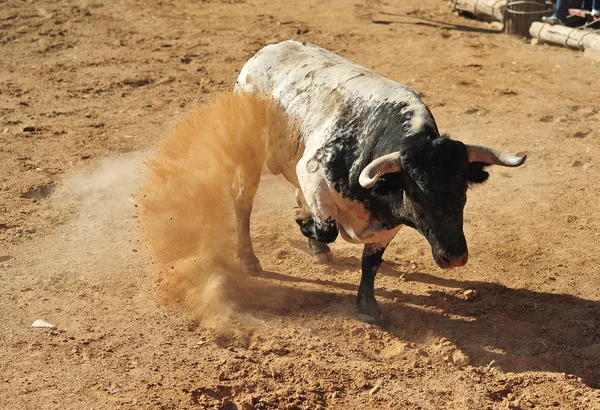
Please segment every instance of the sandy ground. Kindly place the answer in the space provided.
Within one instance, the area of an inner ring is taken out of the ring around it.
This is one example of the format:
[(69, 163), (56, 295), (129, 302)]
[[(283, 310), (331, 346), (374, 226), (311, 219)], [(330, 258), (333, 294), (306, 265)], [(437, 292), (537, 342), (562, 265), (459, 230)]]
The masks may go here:
[[(600, 177), (600, 116), (597, 87), (598, 64), (578, 52), (550, 46), (531, 46), (527, 40), (505, 36), (486, 24), (453, 15), (446, 1), (235, 1), (8, 1), (0, 2), (0, 401), (2, 409), (214, 408), (227, 409), (405, 408), (410, 409), (600, 409)], [(179, 115), (221, 91), (230, 90), (243, 63), (265, 44), (291, 38), (322, 45), (415, 89), (429, 105), (441, 129), (457, 139), (529, 154), (528, 164), (518, 170), (494, 169), (489, 182), (470, 191), (464, 223), (471, 256), (467, 267), (443, 272), (434, 265), (426, 241), (408, 229), (402, 230), (389, 249), (376, 282), (376, 293), (390, 325), (384, 330), (357, 321), (352, 307), (360, 276), (360, 247), (340, 242), (332, 246), (336, 260), (330, 265), (318, 265), (304, 252), (304, 240), (294, 224), (294, 191), (281, 177), (264, 176), (252, 222), (255, 246), (265, 272), (253, 280), (283, 296), (284, 303), (258, 304), (243, 311), (256, 322), (253, 328), (233, 321), (229, 329), (206, 329), (181, 311), (164, 307), (156, 293), (160, 273), (142, 244), (133, 201), (143, 179), (143, 159)], [(54, 324), (56, 329), (31, 328), (37, 318)]]

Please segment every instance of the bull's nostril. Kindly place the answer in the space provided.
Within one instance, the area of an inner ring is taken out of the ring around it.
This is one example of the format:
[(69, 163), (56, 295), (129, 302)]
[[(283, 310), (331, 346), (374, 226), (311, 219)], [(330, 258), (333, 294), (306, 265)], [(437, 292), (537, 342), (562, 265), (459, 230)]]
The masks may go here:
[(443, 254), (439, 256), (439, 263), (438, 261), (439, 266), (445, 269), (448, 268), (453, 268), (463, 266), (467, 263), (468, 257), (468, 252), (461, 254)]

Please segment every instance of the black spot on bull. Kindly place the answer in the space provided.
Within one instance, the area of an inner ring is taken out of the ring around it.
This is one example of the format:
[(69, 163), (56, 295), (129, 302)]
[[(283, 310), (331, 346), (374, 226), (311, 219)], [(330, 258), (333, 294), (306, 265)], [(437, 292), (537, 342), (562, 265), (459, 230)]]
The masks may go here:
[[(413, 114), (407, 103), (386, 101), (376, 106), (361, 100), (354, 100), (351, 104), (347, 102), (333, 129), (332, 135), (322, 146), (315, 158), (323, 167), (327, 177), (333, 184), (336, 191), (342, 194), (344, 198), (362, 203), (373, 219), (379, 221), (385, 229), (391, 229), (400, 224), (398, 205), (402, 203), (403, 192), (397, 182), (397, 176), (389, 175), (382, 179), (374, 189), (364, 189), (358, 182), (359, 173), (374, 159), (391, 152), (398, 151), (402, 141), (410, 131), (411, 118)], [(438, 130), (431, 130), (436, 136)]]

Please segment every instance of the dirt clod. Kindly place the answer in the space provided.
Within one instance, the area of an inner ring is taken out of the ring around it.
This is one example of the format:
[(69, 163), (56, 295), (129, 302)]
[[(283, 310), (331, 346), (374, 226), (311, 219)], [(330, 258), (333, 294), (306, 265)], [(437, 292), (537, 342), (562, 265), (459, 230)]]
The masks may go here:
[(452, 353), (452, 363), (458, 367), (468, 366), (470, 362), (470, 358), (463, 352), (459, 350), (457, 350)]

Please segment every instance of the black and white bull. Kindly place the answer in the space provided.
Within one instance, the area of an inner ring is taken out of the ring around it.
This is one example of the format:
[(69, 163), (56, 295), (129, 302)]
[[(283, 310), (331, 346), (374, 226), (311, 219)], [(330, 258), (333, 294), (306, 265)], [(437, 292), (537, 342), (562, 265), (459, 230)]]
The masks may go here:
[[(516, 167), (524, 163), (526, 156), (519, 157), (487, 147), (463, 144), (440, 134), (431, 112), (412, 90), (320, 47), (294, 41), (285, 41), (263, 48), (245, 64), (237, 80), (236, 91), (262, 94), (273, 98), (299, 126), (298, 146), (304, 150), (287, 164), (279, 164), (284, 175), (297, 189), (298, 202), (304, 210), (297, 221), (313, 255), (330, 256), (327, 244), (333, 242), (339, 234), (347, 241), (365, 244), (362, 259), (362, 274), (356, 304), (359, 317), (364, 321), (382, 323), (382, 313), (374, 297), (374, 279), (386, 248), (402, 226), (407, 225), (419, 231), (430, 243), (435, 262), (443, 269), (463, 266), (468, 260), (468, 251), (463, 229), (463, 214), (467, 189), (470, 185), (484, 182), (488, 177), (485, 167), (489, 165)], [(261, 269), (251, 245), (248, 226), (254, 188), (245, 193), (246, 198), (236, 202), (240, 240), (238, 254), (247, 266)]]

